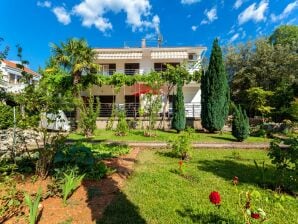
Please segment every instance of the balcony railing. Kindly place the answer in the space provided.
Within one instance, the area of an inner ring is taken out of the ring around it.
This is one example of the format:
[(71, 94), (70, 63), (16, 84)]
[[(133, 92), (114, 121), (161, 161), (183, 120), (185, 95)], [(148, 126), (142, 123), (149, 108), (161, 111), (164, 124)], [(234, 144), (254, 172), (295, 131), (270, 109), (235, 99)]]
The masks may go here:
[(120, 73), (124, 74), (129, 75), (144, 74), (144, 70), (142, 69), (107, 69), (109, 70), (105, 70), (99, 71), (99, 74), (106, 75), (106, 76), (113, 75), (115, 73)]
[(115, 110), (121, 110), (125, 111), (126, 115), (126, 117), (137, 117), (140, 104), (138, 103), (127, 103), (121, 104), (105, 103), (101, 103), (100, 106), (100, 112), (99, 116), (102, 117), (109, 117), (112, 115), (113, 107), (114, 105)]

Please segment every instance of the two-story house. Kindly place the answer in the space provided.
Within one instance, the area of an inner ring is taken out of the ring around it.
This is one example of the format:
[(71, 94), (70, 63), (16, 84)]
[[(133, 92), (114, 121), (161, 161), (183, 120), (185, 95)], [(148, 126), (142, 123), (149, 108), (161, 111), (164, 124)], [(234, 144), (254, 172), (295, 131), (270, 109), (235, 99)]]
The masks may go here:
[[(4, 60), (0, 61), (0, 88), (4, 90), (6, 92), (16, 93), (21, 91), (25, 88), (25, 84), (22, 81), (22, 71), (21, 69), (17, 67), (17, 62), (15, 62), (7, 60)], [(33, 82), (37, 82), (40, 78), (40, 75), (27, 67), (23, 68), (27, 73), (31, 74), (33, 78), (32, 79)]]

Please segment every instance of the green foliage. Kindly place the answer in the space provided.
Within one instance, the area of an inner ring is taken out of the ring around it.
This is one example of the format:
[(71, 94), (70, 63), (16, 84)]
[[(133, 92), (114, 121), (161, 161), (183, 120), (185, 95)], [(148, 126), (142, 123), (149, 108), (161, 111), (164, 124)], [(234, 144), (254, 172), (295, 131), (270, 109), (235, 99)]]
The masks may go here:
[(15, 214), (20, 212), (21, 205), (23, 200), (23, 193), (17, 189), (16, 184), (15, 177), (15, 173), (10, 174), (12, 175), (6, 175), (8, 174), (4, 172), (2, 173), (1, 171), (0, 176), (0, 187), (2, 194), (1, 192), (0, 199), (0, 221), (1, 223), (5, 221), (8, 218)]
[(298, 26), (296, 25), (282, 25), (278, 27), (269, 38), (269, 41), (275, 45), (279, 44), (282, 45), (295, 45), (295, 43), (297, 47), (298, 41)]
[(61, 186), (62, 192), (64, 206), (65, 205), (67, 204), (67, 200), (71, 195), (80, 185), (85, 175), (85, 174), (78, 176), (76, 176), (74, 172), (70, 172), (69, 174), (64, 173), (64, 177), (63, 182)]
[(144, 110), (144, 116), (148, 118), (149, 122), (147, 129), (144, 134), (146, 135), (144, 136), (153, 136), (152, 131), (155, 127), (156, 121), (157, 123), (158, 113), (161, 108), (161, 97), (152, 93), (148, 93), (143, 96), (144, 97), (143, 99), (145, 103), (143, 108)]
[(289, 169), (298, 170), (298, 140), (297, 136), (292, 138), (286, 139), (282, 141), (282, 140), (275, 139), (277, 140), (271, 142), (270, 147), (268, 154), (268, 156), (272, 159), (272, 163), (276, 165), (277, 170), (282, 170)]
[(80, 108), (80, 116), (79, 123), (79, 127), (83, 132), (86, 137), (88, 137), (92, 136), (96, 128), (96, 120), (99, 115), (100, 105), (100, 103), (98, 99), (97, 98), (96, 102), (90, 91), (89, 95), (88, 102), (85, 103), (83, 100), (81, 100), (79, 110)]
[(34, 199), (31, 199), (29, 195), (26, 192), (24, 195), (25, 202), (29, 208), (29, 223), (32, 224), (36, 224), (38, 218), (39, 212), (38, 208), (40, 200), (41, 200), (42, 192), (41, 188), (39, 188), (37, 193)]
[(223, 62), (221, 49), (218, 42), (218, 39), (215, 39), (212, 49), (208, 70), (202, 77), (201, 85), (202, 91), (201, 99), (202, 107), (201, 114), (202, 122), (202, 126), (210, 132), (220, 131), (223, 127), (225, 123), (226, 119), (228, 115), (229, 105), (229, 90), (226, 72)]
[(191, 143), (190, 139), (188, 135), (185, 134), (183, 135), (178, 136), (175, 140), (171, 141), (170, 142), (170, 148), (172, 149), (171, 154), (172, 156), (177, 157), (182, 159), (180, 160), (184, 160), (188, 158), (189, 158), (189, 152), (191, 148)]
[(253, 87), (247, 90), (247, 98), (250, 100), (249, 107), (252, 111), (253, 109), (257, 111), (263, 116), (267, 115), (275, 108), (271, 108), (273, 107), (267, 105), (268, 100), (268, 96), (269, 97), (273, 95), (273, 92), (271, 91), (266, 91), (263, 89), (259, 87)]
[(238, 109), (236, 106), (234, 109), (234, 114), (232, 124), (232, 135), (239, 141), (244, 141), (249, 135), (249, 120), (244, 109), (243, 111), (240, 105), (239, 105)]
[[(274, 45), (269, 42), (267, 38), (264, 38), (239, 44), (235, 46), (228, 46), (226, 49), (225, 59), (226, 69), (229, 75), (231, 90), (231, 97), (234, 102), (241, 105), (248, 112), (249, 116), (253, 116), (258, 112), (251, 108), (250, 100), (247, 97), (247, 90), (254, 87), (262, 88), (265, 91), (271, 91), (275, 93), (268, 102), (267, 106), (274, 107), (273, 114), (273, 119), (275, 119), (279, 122), (284, 119), (289, 119), (287, 111), (289, 105), (293, 99), (293, 95), (296, 84), (297, 80), (296, 76), (298, 68), (298, 57), (297, 50), (288, 44), (278, 44)], [(286, 39), (291, 37), (286, 35), (282, 38)]]
[(271, 142), (269, 150), (268, 155), (272, 162), (276, 167), (276, 176), (275, 181), (277, 185), (277, 191), (286, 190), (292, 192), (297, 192), (298, 178), (297, 180), (298, 162), (298, 137), (293, 137), (295, 138), (291, 138), (284, 140), (276, 140)]
[(117, 126), (115, 131), (117, 136), (123, 136), (127, 135), (128, 131), (129, 131), (129, 127), (127, 122), (126, 120), (125, 111), (121, 110), (120, 109), (117, 113), (118, 117), (118, 121)]
[(66, 145), (58, 150), (54, 157), (53, 164), (55, 168), (72, 167), (78, 167), (80, 173), (87, 173), (92, 170), (95, 164), (95, 159), (91, 150), (92, 149), (87, 146), (83, 144), (79, 143), (79, 144), (70, 145)]
[(118, 157), (129, 153), (131, 149), (129, 146), (120, 144), (93, 144), (93, 145), (85, 143), (85, 145), (87, 144), (92, 150), (92, 152), (94, 155), (96, 159), (106, 159)]
[(266, 173), (267, 169), (265, 167), (265, 161), (262, 162), (262, 166), (259, 165), (255, 159), (254, 162), (254, 163), (257, 170), (258, 175), (258, 179), (259, 183), (263, 186), (265, 186), (266, 180)]
[(174, 111), (172, 123), (172, 127), (179, 133), (181, 131), (185, 129), (186, 121), (185, 113), (184, 98), (182, 89), (182, 85), (180, 82), (177, 87), (177, 92), (174, 99), (174, 103), (173, 107)]
[(0, 129), (6, 129), (12, 127), (13, 127), (13, 122), (14, 124), (13, 117), (13, 108), (0, 102)]
[(296, 122), (298, 121), (298, 98), (296, 98), (295, 101), (292, 102), (290, 107), (288, 111), (291, 121), (292, 120)]

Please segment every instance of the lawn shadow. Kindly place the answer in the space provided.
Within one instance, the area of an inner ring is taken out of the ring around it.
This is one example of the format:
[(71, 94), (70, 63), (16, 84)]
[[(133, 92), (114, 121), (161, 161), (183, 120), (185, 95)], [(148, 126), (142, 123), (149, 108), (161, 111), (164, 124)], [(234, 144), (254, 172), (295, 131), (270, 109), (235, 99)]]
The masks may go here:
[(234, 224), (239, 223), (234, 220), (223, 217), (218, 214), (212, 213), (199, 213), (195, 211), (191, 208), (183, 208), (183, 210), (176, 210), (176, 213), (180, 216), (184, 218), (188, 218), (192, 220), (193, 223), (200, 223), (205, 224), (210, 223), (214, 224), (219, 223)]
[(228, 137), (220, 136), (210, 136), (211, 138), (221, 140), (233, 142), (238, 142), (236, 139)]
[(129, 199), (127, 199), (126, 195), (120, 191), (120, 188), (123, 184), (126, 178), (131, 175), (132, 171), (132, 166), (137, 160), (128, 156), (129, 157), (117, 158), (112, 158), (105, 161), (106, 165), (112, 169), (116, 169), (116, 173), (115, 173), (110, 176), (99, 181), (87, 180), (82, 183), (87, 193), (87, 198), (86, 202), (91, 211), (92, 221), (99, 223), (146, 223), (144, 219), (140, 216), (138, 207), (133, 204)]
[(228, 181), (232, 181), (233, 177), (236, 176), (239, 178), (239, 183), (257, 184), (272, 183), (273, 178), (276, 174), (275, 170), (273, 166), (266, 165), (264, 173), (264, 179), (261, 178), (261, 174), (254, 164), (247, 164), (236, 162), (232, 160), (223, 159), (221, 160), (204, 160), (199, 162), (198, 169), (204, 171), (212, 173), (218, 176), (227, 180)]

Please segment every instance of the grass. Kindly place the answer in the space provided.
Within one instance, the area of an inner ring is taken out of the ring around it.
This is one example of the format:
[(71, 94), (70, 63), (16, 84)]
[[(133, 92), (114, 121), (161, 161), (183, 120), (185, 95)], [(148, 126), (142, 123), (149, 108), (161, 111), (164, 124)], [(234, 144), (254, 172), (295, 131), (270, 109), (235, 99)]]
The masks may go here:
[[(162, 141), (167, 141), (178, 135), (174, 130), (166, 131), (156, 130), (156, 137), (145, 137), (142, 130), (131, 130), (127, 136), (116, 136), (114, 131), (99, 130), (99, 129), (95, 131), (95, 134), (92, 140), (101, 141), (132, 141), (139, 142)], [(192, 133), (191, 136), (192, 141), (197, 142), (207, 142), (220, 143), (235, 142), (236, 140), (230, 132), (225, 132), (221, 134), (220, 133), (216, 134), (202, 133)], [(259, 143), (268, 142), (271, 140), (266, 138), (260, 137), (250, 137), (243, 142), (250, 143)], [(86, 140), (84, 136), (80, 134), (74, 133), (69, 134), (69, 140)]]
[[(109, 205), (104, 214), (104, 218), (96, 223), (144, 223), (155, 224), (160, 223), (173, 224), (181, 223), (185, 224), (189, 223), (225, 223), (218, 221), (221, 220), (227, 223), (244, 223), (240, 208), (237, 205), (239, 193), (243, 192), (256, 190), (261, 193), (262, 197), (255, 205), (264, 209), (267, 214), (268, 221), (264, 223), (276, 224), (287, 223), (292, 224), (297, 223), (298, 211), (298, 206), (297, 199), (292, 198), (283, 201), (275, 198), (273, 192), (262, 188), (257, 184), (259, 175), (253, 161), (254, 159), (259, 163), (265, 161), (266, 167), (266, 177), (268, 180), (273, 179), (275, 172), (273, 165), (271, 165), (265, 151), (257, 150), (197, 150), (192, 152), (192, 159), (188, 162), (184, 164), (184, 176), (179, 175), (172, 170), (178, 169), (178, 159), (166, 157), (165, 153), (152, 150), (144, 150), (139, 154), (137, 163), (133, 174), (112, 204)], [(214, 190), (219, 191), (222, 197), (222, 201), (220, 209), (215, 208), (209, 201), (208, 195)], [(235, 175), (239, 177), (239, 184), (236, 188), (231, 181)]]

